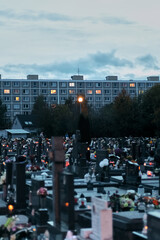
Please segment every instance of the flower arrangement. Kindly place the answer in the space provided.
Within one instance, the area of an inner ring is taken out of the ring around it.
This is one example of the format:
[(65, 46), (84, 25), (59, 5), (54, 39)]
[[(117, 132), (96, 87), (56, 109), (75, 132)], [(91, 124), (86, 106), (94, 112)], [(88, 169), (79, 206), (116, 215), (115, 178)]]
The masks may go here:
[(125, 194), (121, 196), (120, 196), (117, 191), (116, 193), (112, 194), (110, 197), (110, 205), (113, 211), (134, 211), (136, 206), (135, 202), (134, 201), (134, 195), (129, 193), (127, 194)]
[(154, 197), (149, 196), (145, 196), (141, 199), (145, 202), (146, 206), (148, 204), (153, 204), (155, 209), (160, 209), (160, 199), (158, 199)]
[(46, 197), (48, 194), (48, 192), (46, 188), (42, 187), (39, 189), (38, 188), (37, 195), (41, 197)]
[(27, 172), (34, 171), (38, 171), (42, 169), (40, 167), (36, 165), (31, 165), (33, 166), (29, 166), (26, 170)]

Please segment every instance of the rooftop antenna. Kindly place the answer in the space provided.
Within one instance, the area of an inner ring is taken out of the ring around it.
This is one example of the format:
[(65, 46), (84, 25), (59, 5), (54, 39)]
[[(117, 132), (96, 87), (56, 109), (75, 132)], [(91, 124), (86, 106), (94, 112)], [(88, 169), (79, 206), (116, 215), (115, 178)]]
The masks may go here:
[(78, 76), (79, 74), (80, 70), (79, 72), (79, 66), (78, 69)]

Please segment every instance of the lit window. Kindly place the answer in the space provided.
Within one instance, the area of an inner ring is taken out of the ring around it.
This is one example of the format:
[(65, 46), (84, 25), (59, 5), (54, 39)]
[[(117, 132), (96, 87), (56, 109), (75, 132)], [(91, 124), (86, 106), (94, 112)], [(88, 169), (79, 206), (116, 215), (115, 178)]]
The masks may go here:
[(69, 90), (69, 94), (75, 94), (75, 90)]
[(130, 87), (135, 87), (135, 83), (130, 83)]
[(4, 92), (4, 94), (10, 94), (10, 90), (9, 89), (5, 89)]
[(19, 97), (15, 97), (17, 98), (14, 100), (19, 101)]
[(51, 94), (56, 94), (56, 90), (51, 90)]
[(69, 83), (69, 87), (74, 87), (75, 85), (75, 83)]
[(87, 94), (92, 94), (94, 92), (91, 90), (87, 90)]
[(96, 90), (96, 94), (101, 94), (101, 90)]
[(139, 90), (139, 94), (143, 94), (144, 92), (144, 90)]

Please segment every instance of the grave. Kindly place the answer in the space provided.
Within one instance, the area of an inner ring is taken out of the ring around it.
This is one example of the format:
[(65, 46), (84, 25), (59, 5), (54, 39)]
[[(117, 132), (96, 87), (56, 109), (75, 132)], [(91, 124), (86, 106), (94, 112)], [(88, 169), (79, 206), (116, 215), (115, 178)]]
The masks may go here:
[(92, 208), (91, 212), (92, 216), (92, 228), (90, 229), (81, 229), (80, 235), (80, 239), (84, 239), (103, 240), (111, 240), (113, 239), (112, 220), (112, 211), (109, 207), (108, 209), (108, 202), (102, 199), (92, 197)]

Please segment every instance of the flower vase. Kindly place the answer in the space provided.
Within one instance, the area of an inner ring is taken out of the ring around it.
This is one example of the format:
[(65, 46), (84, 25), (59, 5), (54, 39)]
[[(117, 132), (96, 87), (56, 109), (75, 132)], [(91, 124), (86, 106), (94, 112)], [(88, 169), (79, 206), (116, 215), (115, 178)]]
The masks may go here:
[(42, 196), (40, 196), (40, 208), (45, 208), (46, 206), (46, 197)]

